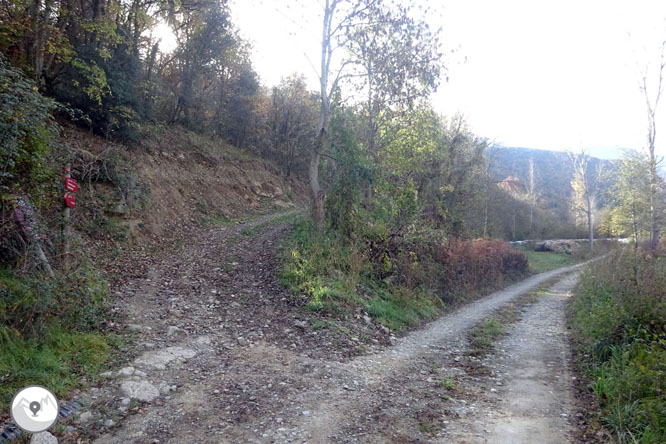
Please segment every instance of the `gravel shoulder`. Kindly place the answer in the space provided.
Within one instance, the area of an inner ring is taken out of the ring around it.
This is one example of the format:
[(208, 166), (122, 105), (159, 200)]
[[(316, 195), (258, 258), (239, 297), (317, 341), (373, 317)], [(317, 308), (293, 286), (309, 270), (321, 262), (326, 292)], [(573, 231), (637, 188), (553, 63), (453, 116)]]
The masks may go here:
[[(289, 294), (278, 284), (276, 248), (290, 224), (280, 216), (265, 216), (247, 224), (220, 229), (147, 266), (145, 273), (117, 287), (118, 306), (137, 336), (138, 354), (122, 367), (107, 373), (97, 385), (77, 395), (91, 414), (77, 421), (61, 442), (132, 443), (378, 443), (481, 442), (535, 442), (504, 440), (509, 431), (526, 421), (533, 406), (523, 402), (524, 411), (503, 401), (518, 395), (530, 398), (530, 390), (520, 391), (527, 381), (535, 387), (536, 418), (568, 412), (572, 400), (553, 395), (552, 388), (569, 376), (558, 367), (567, 364), (565, 348), (560, 347), (564, 302), (544, 297), (525, 316), (504, 340), (492, 364), (468, 362), (466, 332), (494, 311), (552, 278), (574, 272), (575, 266), (536, 275), (465, 306), (397, 340), (373, 323), (336, 321), (302, 310), (303, 301)], [(565, 294), (573, 279), (566, 278), (554, 287), (553, 294)], [(532, 380), (527, 368), (548, 383), (544, 389)], [(501, 376), (504, 385), (492, 393), (486, 388)], [(551, 430), (566, 430), (565, 416)], [(499, 422), (500, 418), (513, 418), (513, 422)], [(567, 384), (561, 390), (571, 391)]]

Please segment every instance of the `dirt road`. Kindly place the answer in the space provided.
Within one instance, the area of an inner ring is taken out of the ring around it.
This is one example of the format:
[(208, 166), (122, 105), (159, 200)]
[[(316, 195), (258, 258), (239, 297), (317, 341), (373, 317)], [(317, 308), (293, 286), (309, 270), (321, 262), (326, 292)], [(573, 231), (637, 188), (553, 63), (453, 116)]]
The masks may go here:
[[(266, 217), (247, 224), (221, 229), (150, 266), (147, 275), (128, 282), (116, 291), (140, 346), (138, 358), (111, 373), (96, 387), (78, 396), (89, 408), (61, 442), (134, 443), (372, 443), (571, 442), (569, 418), (576, 413), (571, 391), (563, 307), (574, 281), (569, 268), (537, 275), (461, 308), (390, 344), (384, 330), (370, 322), (335, 323), (298, 308), (303, 302), (289, 295), (277, 284), (275, 246), (290, 223)], [(529, 307), (492, 354), (480, 359), (470, 356), (465, 332), (498, 309), (559, 274), (566, 276)]]

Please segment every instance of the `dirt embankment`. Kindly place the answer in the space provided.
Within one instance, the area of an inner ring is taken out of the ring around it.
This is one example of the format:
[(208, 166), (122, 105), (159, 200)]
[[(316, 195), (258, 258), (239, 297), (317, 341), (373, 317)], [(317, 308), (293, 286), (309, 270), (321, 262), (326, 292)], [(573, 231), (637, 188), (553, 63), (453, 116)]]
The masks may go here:
[(148, 240), (159, 241), (181, 237), (202, 226), (221, 226), (250, 215), (276, 211), (303, 206), (307, 200), (307, 189), (305, 183), (296, 177), (286, 177), (277, 165), (254, 154), (228, 146), (222, 141), (200, 136), (177, 127), (153, 127), (141, 143), (135, 146), (126, 146), (110, 142), (71, 127), (66, 127), (62, 138), (70, 147), (74, 177), (80, 180), (81, 188), (77, 195), (77, 210), (74, 214), (76, 226), (82, 231), (92, 232), (92, 237), (102, 232), (102, 236), (129, 239), (131, 243), (141, 243)]

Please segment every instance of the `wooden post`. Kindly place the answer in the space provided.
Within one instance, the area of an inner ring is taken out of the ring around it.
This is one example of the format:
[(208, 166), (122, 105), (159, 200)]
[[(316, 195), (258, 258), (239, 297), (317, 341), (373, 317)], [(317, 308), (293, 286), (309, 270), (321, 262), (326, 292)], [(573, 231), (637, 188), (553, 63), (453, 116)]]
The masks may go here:
[[(63, 214), (63, 268), (66, 273), (70, 271), (71, 267), (71, 208), (63, 202), (64, 209)], [(66, 178), (71, 178), (71, 166), (68, 162), (64, 170)]]

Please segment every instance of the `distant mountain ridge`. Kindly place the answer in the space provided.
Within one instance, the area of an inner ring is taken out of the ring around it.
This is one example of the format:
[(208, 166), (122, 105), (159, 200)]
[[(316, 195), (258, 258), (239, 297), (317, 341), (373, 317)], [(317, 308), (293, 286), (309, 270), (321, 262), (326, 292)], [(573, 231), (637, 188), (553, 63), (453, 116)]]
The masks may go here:
[[(516, 177), (525, 187), (528, 183), (530, 158), (534, 161), (535, 189), (537, 194), (548, 208), (565, 212), (567, 206), (566, 202), (572, 195), (571, 181), (573, 176), (573, 170), (569, 156), (567, 152), (563, 152), (517, 147), (498, 147), (488, 153), (491, 174), (499, 180), (504, 180), (510, 177)], [(617, 168), (619, 161), (603, 159), (592, 157), (589, 164), (590, 172), (595, 172), (600, 165), (603, 173), (599, 186), (598, 207), (603, 207), (607, 200), (607, 192), (615, 182), (613, 173)]]

